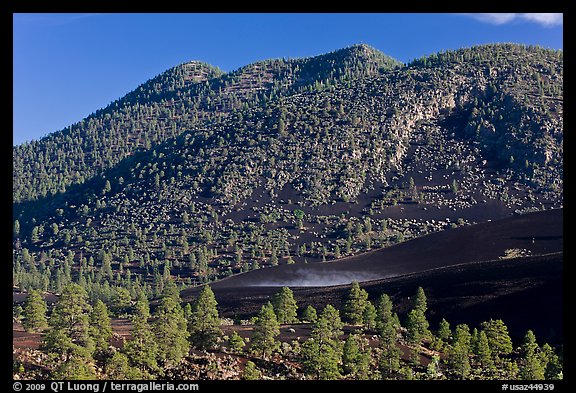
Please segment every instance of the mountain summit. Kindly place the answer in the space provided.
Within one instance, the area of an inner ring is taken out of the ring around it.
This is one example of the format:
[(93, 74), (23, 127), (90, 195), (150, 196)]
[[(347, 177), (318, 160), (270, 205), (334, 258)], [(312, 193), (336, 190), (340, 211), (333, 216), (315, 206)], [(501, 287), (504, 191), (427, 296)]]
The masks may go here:
[(99, 174), (140, 150), (147, 150), (156, 144), (178, 135), (183, 131), (239, 110), (259, 105), (267, 100), (271, 100), (297, 92), (310, 91), (333, 85), (344, 79), (351, 80), (376, 75), (380, 72), (399, 66), (399, 62), (365, 45), (357, 45), (323, 55), (304, 59), (270, 60), (255, 63), (226, 74), (214, 67), (198, 61), (188, 62), (172, 68), (143, 84), (133, 91), (83, 120), (61, 131), (55, 132), (39, 140), (14, 147), (13, 197), (15, 202), (34, 200), (64, 192), (73, 184), (81, 184), (95, 175)]

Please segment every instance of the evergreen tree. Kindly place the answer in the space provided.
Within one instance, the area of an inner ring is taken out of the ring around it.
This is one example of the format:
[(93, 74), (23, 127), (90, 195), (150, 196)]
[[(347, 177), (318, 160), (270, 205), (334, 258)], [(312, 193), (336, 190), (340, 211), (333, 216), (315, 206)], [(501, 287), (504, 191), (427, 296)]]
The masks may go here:
[(94, 304), (90, 317), (90, 334), (95, 344), (95, 350), (98, 352), (102, 352), (107, 350), (109, 345), (110, 340), (113, 334), (111, 322), (106, 305), (101, 300), (97, 300)]
[(380, 371), (384, 379), (392, 378), (400, 369), (400, 358), (401, 352), (398, 346), (398, 337), (395, 325), (393, 319), (388, 319), (381, 327), (379, 332), (380, 336), (380, 347), (381, 353), (379, 363)]
[(510, 354), (513, 350), (511, 338), (510, 338), (507, 327), (502, 320), (491, 320), (480, 324), (487, 336), (490, 348), (496, 362), (498, 362), (500, 356)]
[(179, 303), (171, 296), (167, 296), (162, 299), (155, 315), (154, 328), (158, 351), (157, 355), (164, 364), (173, 366), (179, 363), (182, 358), (188, 354), (190, 347), (188, 340), (189, 334), (187, 328), (187, 322), (184, 317), (184, 313)]
[(536, 341), (536, 337), (532, 331), (529, 329), (524, 338), (524, 341), (521, 350), (522, 357), (520, 361), (520, 377), (525, 380), (543, 380), (545, 377), (545, 368), (542, 364), (541, 359), (539, 355), (540, 349)]
[(312, 331), (310, 338), (303, 344), (301, 350), (302, 362), (307, 372), (315, 375), (317, 379), (337, 379), (340, 375), (339, 366), (342, 360), (342, 344), (340, 341), (341, 330), (343, 326), (338, 311), (331, 305), (326, 305)]
[(47, 317), (46, 319), (47, 307), (39, 291), (34, 290), (30, 290), (24, 305), (23, 312), (24, 319), (22, 324), (26, 331), (31, 332), (37, 332), (42, 330), (48, 326)]
[(482, 367), (487, 370), (491, 370), (494, 366), (491, 352), (488, 339), (484, 331), (480, 331), (477, 346), (477, 350), (478, 360)]
[(553, 380), (562, 379), (562, 366), (559, 357), (555, 354), (553, 348), (548, 344), (544, 344), (542, 348), (542, 362), (545, 368), (545, 380)]
[(127, 356), (133, 366), (138, 368), (143, 378), (149, 376), (151, 371), (153, 372), (158, 369), (156, 358), (158, 351), (156, 340), (149, 323), (150, 313), (148, 302), (145, 296), (142, 292), (139, 298), (135, 305), (133, 315), (131, 316), (132, 328), (132, 338), (123, 346), (123, 351)]
[(365, 290), (360, 288), (358, 282), (353, 282), (350, 291), (347, 301), (345, 305), (345, 314), (348, 321), (354, 325), (358, 325), (363, 323), (363, 315), (366, 304), (368, 298), (368, 294)]
[(413, 309), (408, 314), (406, 321), (407, 337), (409, 342), (414, 345), (419, 344), (424, 337), (427, 327), (427, 322), (425, 318), (422, 313), (417, 310)]
[(369, 374), (371, 357), (371, 349), (366, 339), (356, 334), (350, 334), (347, 339), (343, 347), (342, 361), (344, 373), (358, 379), (367, 379)]
[(217, 302), (210, 286), (206, 285), (201, 292), (193, 307), (191, 318), (189, 325), (190, 338), (192, 343), (195, 347), (203, 349), (213, 347), (218, 339), (222, 334), (220, 327), (220, 321), (217, 308)]
[(317, 314), (316, 310), (313, 306), (309, 305), (303, 310), (302, 315), (302, 321), (304, 321), (312, 323), (316, 323), (317, 319)]
[(77, 284), (69, 284), (64, 287), (61, 295), (55, 306), (49, 321), (50, 330), (44, 337), (42, 348), (55, 355), (60, 357), (64, 362), (77, 361), (81, 363), (86, 359), (90, 358), (94, 349), (94, 343), (89, 333), (89, 315), (91, 311), (90, 305), (88, 304), (86, 291)]
[(439, 375), (439, 369), (440, 357), (437, 355), (433, 355), (431, 360), (427, 367), (426, 371), (426, 375), (427, 379), (431, 380), (436, 379)]
[(264, 358), (266, 358), (279, 348), (279, 344), (276, 339), (276, 338), (280, 333), (279, 325), (272, 305), (269, 301), (266, 305), (263, 305), (256, 319), (253, 338), (252, 339), (251, 350), (255, 353), (261, 353)]
[(247, 361), (242, 377), (242, 379), (247, 380), (258, 380), (262, 378), (261, 372), (260, 371), (252, 361)]
[(392, 309), (393, 305), (388, 295), (386, 294), (382, 294), (379, 299), (377, 304), (376, 323), (376, 329), (381, 336), (385, 325), (392, 322)]
[(294, 298), (293, 293), (288, 287), (283, 287), (280, 292), (274, 295), (272, 302), (277, 319), (280, 324), (287, 324), (294, 323), (298, 322), (297, 315), (297, 311), (298, 307)]
[(367, 299), (362, 317), (363, 319), (364, 327), (367, 329), (374, 329), (376, 326), (376, 319), (377, 313), (376, 309), (372, 303), (368, 300)]
[(413, 309), (420, 311), (423, 314), (425, 314), (427, 310), (427, 298), (424, 291), (422, 287), (418, 287), (417, 292), (416, 290), (416, 295), (414, 296)]
[(443, 318), (440, 322), (437, 334), (438, 338), (440, 338), (443, 342), (448, 343), (452, 338), (452, 333), (450, 329), (450, 324)]
[(96, 380), (96, 373), (93, 364), (90, 363), (89, 358), (75, 356), (74, 356), (68, 361), (60, 363), (53, 372), (52, 379), (59, 380)]
[(469, 327), (465, 324), (460, 324), (456, 326), (452, 348), (449, 352), (449, 363), (453, 371), (458, 378), (465, 379), (469, 376), (471, 368), (469, 359), (471, 338)]
[(172, 278), (169, 277), (165, 282), (165, 284), (162, 293), (162, 297), (172, 297), (176, 302), (180, 303), (181, 301), (180, 295), (180, 291), (178, 287)]
[(119, 380), (130, 380), (141, 379), (141, 375), (137, 369), (130, 366), (128, 357), (121, 352), (115, 352), (109, 360), (106, 363), (105, 369), (106, 375), (108, 379)]
[(408, 338), (411, 343), (417, 344), (424, 338), (430, 337), (429, 324), (425, 315), (427, 308), (427, 299), (422, 287), (418, 287), (417, 291), (414, 297), (413, 308), (408, 314), (406, 323), (406, 327), (408, 330)]
[(228, 344), (231, 351), (235, 353), (241, 353), (245, 347), (245, 343), (241, 336), (235, 331), (233, 331), (228, 340)]

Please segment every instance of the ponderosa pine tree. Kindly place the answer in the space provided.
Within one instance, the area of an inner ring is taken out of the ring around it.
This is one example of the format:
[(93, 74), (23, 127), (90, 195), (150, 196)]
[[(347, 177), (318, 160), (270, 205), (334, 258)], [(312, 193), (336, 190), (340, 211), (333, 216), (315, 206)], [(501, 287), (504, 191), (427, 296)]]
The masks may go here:
[(494, 366), (492, 355), (490, 348), (488, 339), (484, 331), (480, 331), (478, 339), (477, 347), (476, 352), (477, 352), (478, 360), (481, 366), (486, 370), (492, 370)]
[(90, 315), (90, 334), (95, 344), (95, 348), (96, 352), (103, 352), (107, 350), (110, 344), (110, 340), (113, 334), (111, 322), (106, 305), (99, 299), (95, 302)]
[(141, 292), (139, 298), (134, 307), (134, 312), (131, 317), (132, 327), (132, 338), (123, 346), (123, 351), (127, 356), (131, 364), (140, 371), (142, 378), (151, 377), (150, 372), (158, 371), (158, 367), (156, 359), (158, 351), (156, 340), (151, 327), (148, 321), (150, 317), (150, 313), (148, 301), (145, 295)]
[(380, 348), (381, 352), (379, 360), (379, 368), (383, 379), (391, 379), (400, 369), (400, 360), (401, 352), (398, 346), (398, 341), (397, 332), (392, 320), (389, 320), (383, 324), (379, 333), (380, 335)]
[(201, 292), (197, 300), (194, 304), (191, 317), (189, 324), (190, 339), (193, 345), (198, 348), (203, 349), (211, 348), (215, 345), (217, 340), (222, 334), (220, 327), (220, 320), (217, 307), (217, 302), (213, 292), (207, 284)]
[(470, 353), (471, 336), (469, 327), (465, 324), (460, 324), (456, 326), (452, 347), (449, 352), (449, 363), (452, 370), (457, 377), (461, 379), (465, 379), (469, 376), (471, 368), (469, 359)]
[(449, 343), (452, 339), (452, 333), (450, 327), (450, 325), (443, 317), (441, 321), (440, 321), (437, 333), (437, 337), (443, 341), (445, 343)]
[(262, 375), (260, 371), (252, 361), (247, 361), (244, 371), (242, 375), (242, 379), (247, 380), (258, 380), (262, 378)]
[(345, 312), (346, 318), (351, 324), (358, 325), (363, 323), (363, 315), (366, 304), (368, 300), (368, 295), (366, 291), (359, 286), (358, 282), (353, 282), (348, 296), (348, 299), (345, 305)]
[(482, 323), (481, 326), (486, 334), (492, 354), (496, 363), (498, 363), (500, 355), (507, 355), (511, 353), (513, 349), (511, 338), (510, 338), (507, 327), (501, 319), (494, 320), (490, 320)]
[(364, 327), (367, 329), (374, 329), (376, 326), (376, 319), (377, 313), (376, 309), (372, 303), (368, 299), (365, 304), (364, 310), (362, 315)]
[(280, 324), (287, 324), (294, 323), (298, 322), (297, 315), (297, 311), (298, 307), (292, 291), (287, 287), (283, 287), (280, 292), (276, 293), (272, 298), (272, 302), (277, 319)]
[(529, 329), (525, 336), (521, 349), (522, 358), (520, 360), (520, 377), (524, 380), (543, 380), (545, 377), (545, 368), (542, 363), (540, 353), (540, 349), (536, 341), (536, 337), (532, 331)]
[(279, 344), (276, 338), (280, 333), (280, 326), (277, 320), (272, 304), (269, 302), (265, 305), (263, 305), (256, 319), (253, 336), (251, 341), (252, 343), (250, 348), (253, 353), (261, 354), (265, 359), (279, 348)]
[(188, 340), (189, 334), (187, 328), (187, 322), (184, 317), (184, 313), (179, 303), (175, 300), (173, 296), (167, 296), (162, 298), (155, 314), (156, 318), (154, 322), (153, 329), (156, 336), (156, 341), (158, 349), (158, 357), (165, 365), (174, 366), (180, 362), (189, 352), (190, 344)]
[(77, 360), (81, 358), (90, 358), (94, 350), (94, 343), (89, 333), (89, 317), (91, 310), (86, 291), (77, 284), (69, 284), (64, 287), (61, 295), (55, 306), (49, 321), (50, 330), (46, 334), (43, 341), (42, 348), (53, 354), (60, 356), (64, 362), (68, 362), (73, 358)]
[(406, 324), (406, 328), (408, 329), (408, 338), (413, 343), (418, 343), (422, 338), (430, 337), (429, 324), (425, 315), (427, 308), (427, 299), (422, 287), (418, 287), (417, 291), (414, 297), (412, 310), (409, 312)]
[(343, 325), (338, 311), (330, 304), (324, 308), (313, 329), (310, 337), (302, 346), (301, 352), (302, 362), (307, 372), (315, 375), (317, 379), (335, 379), (340, 377), (340, 373), (339, 366), (342, 361), (342, 344), (340, 340)]
[(425, 314), (427, 310), (427, 298), (424, 291), (422, 287), (418, 287), (415, 296), (414, 295), (413, 309), (415, 309)]
[(370, 371), (371, 355), (371, 349), (366, 339), (358, 334), (350, 334), (344, 344), (343, 348), (342, 365), (344, 373), (355, 379), (367, 379)]
[(392, 319), (392, 309), (393, 305), (388, 295), (384, 293), (380, 297), (377, 304), (376, 317), (376, 328), (379, 334), (382, 335), (382, 330), (386, 324), (391, 323)]
[(303, 310), (302, 314), (302, 318), (301, 316), (302, 321), (308, 322), (311, 323), (316, 323), (317, 319), (317, 314), (316, 310), (313, 306), (309, 305)]
[(234, 353), (241, 353), (243, 350), (245, 346), (245, 342), (239, 334), (235, 331), (233, 331), (228, 340), (229, 349)]
[(550, 345), (546, 343), (542, 348), (542, 363), (545, 368), (545, 380), (557, 380), (563, 378), (562, 371), (562, 365), (559, 356), (555, 353), (553, 349)]
[(23, 312), (24, 319), (21, 323), (27, 332), (38, 332), (49, 326), (48, 325), (46, 314), (47, 312), (47, 306), (39, 291), (34, 290), (30, 290), (24, 305)]
[(108, 379), (119, 380), (129, 380), (142, 379), (140, 373), (138, 369), (130, 366), (128, 357), (124, 353), (117, 351), (112, 356), (106, 363), (105, 369), (106, 375)]

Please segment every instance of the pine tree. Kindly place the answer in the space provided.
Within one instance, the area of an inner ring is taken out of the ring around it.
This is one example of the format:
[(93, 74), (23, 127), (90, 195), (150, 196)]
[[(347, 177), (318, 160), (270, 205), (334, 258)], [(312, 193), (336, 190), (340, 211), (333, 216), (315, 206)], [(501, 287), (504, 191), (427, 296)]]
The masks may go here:
[(469, 357), (470, 351), (471, 336), (469, 328), (466, 324), (460, 324), (456, 326), (452, 348), (449, 353), (449, 363), (456, 376), (462, 379), (467, 379), (471, 369)]
[(156, 358), (158, 351), (156, 340), (148, 321), (150, 317), (150, 312), (148, 302), (145, 295), (141, 294), (135, 305), (133, 315), (131, 316), (132, 328), (132, 338), (123, 346), (123, 351), (127, 356), (133, 366), (138, 368), (143, 378), (150, 375), (150, 371), (153, 372), (158, 369)]
[(431, 360), (426, 369), (426, 375), (427, 379), (431, 380), (436, 379), (439, 375), (439, 369), (440, 357), (437, 355), (433, 355)]
[(376, 328), (379, 334), (382, 335), (382, 331), (385, 325), (391, 322), (392, 318), (392, 309), (393, 305), (388, 295), (386, 294), (382, 294), (379, 299), (377, 304), (376, 323)]
[(302, 321), (308, 322), (311, 323), (316, 323), (317, 319), (317, 314), (316, 310), (313, 306), (309, 305), (303, 310), (302, 315)]
[(112, 310), (114, 315), (119, 316), (127, 312), (131, 305), (131, 301), (132, 301), (130, 293), (126, 288), (120, 287), (113, 287), (112, 304)]
[(274, 295), (272, 302), (277, 319), (280, 324), (287, 324), (294, 323), (298, 322), (297, 315), (297, 311), (298, 307), (294, 298), (293, 293), (288, 287), (283, 287), (280, 292)]
[(450, 325), (444, 318), (439, 322), (439, 327), (437, 333), (438, 338), (439, 338), (445, 343), (449, 343), (452, 338), (452, 333), (450, 329)]
[(413, 309), (420, 311), (423, 314), (425, 314), (427, 310), (427, 298), (424, 291), (422, 287), (418, 287), (414, 299), (413, 305)]
[(241, 336), (235, 331), (233, 331), (228, 340), (228, 344), (230, 349), (233, 353), (241, 353), (245, 347), (245, 343)]
[(253, 338), (252, 339), (251, 350), (255, 353), (261, 353), (264, 358), (266, 358), (279, 348), (279, 344), (276, 339), (280, 332), (279, 324), (276, 317), (272, 304), (269, 302), (265, 305), (263, 305), (256, 319)]
[(408, 314), (406, 323), (406, 327), (408, 330), (408, 339), (413, 344), (417, 344), (424, 338), (430, 337), (429, 324), (425, 315), (427, 308), (427, 299), (422, 287), (418, 287), (413, 303), (413, 309)]
[(201, 292), (193, 307), (189, 328), (191, 342), (196, 347), (201, 349), (212, 348), (215, 344), (217, 340), (222, 334), (220, 327), (220, 321), (217, 308), (217, 302), (210, 286), (206, 285)]
[(376, 326), (376, 318), (377, 314), (376, 309), (372, 303), (368, 300), (367, 299), (365, 306), (362, 317), (363, 319), (364, 327), (367, 329), (374, 329)]
[(384, 324), (382, 324), (379, 330), (380, 340), (380, 347), (381, 353), (379, 363), (380, 371), (384, 379), (392, 378), (400, 369), (400, 358), (401, 352), (398, 346), (398, 336), (394, 318), (388, 318)]
[(358, 341), (358, 335), (350, 334), (346, 340), (343, 347), (343, 353), (342, 357), (343, 369), (344, 373), (354, 376), (357, 371), (357, 362), (360, 352)]
[(562, 379), (562, 366), (559, 357), (554, 352), (554, 351), (550, 345), (546, 343), (542, 348), (542, 362), (545, 368), (545, 380), (555, 380)]
[(345, 343), (343, 348), (342, 363), (344, 372), (357, 379), (367, 379), (369, 375), (371, 358), (371, 349), (366, 339), (360, 335), (354, 334), (350, 334)]
[(42, 348), (53, 354), (62, 358), (65, 363), (72, 360), (80, 362), (91, 357), (94, 349), (94, 343), (89, 333), (89, 315), (91, 311), (90, 305), (88, 304), (86, 291), (77, 284), (68, 284), (63, 288), (61, 296), (55, 306), (49, 321), (50, 330), (44, 337)]
[(488, 339), (484, 331), (480, 331), (477, 346), (477, 350), (478, 360), (484, 369), (491, 370), (494, 366), (493, 362), (492, 355), (489, 344)]
[(24, 319), (22, 323), (26, 331), (31, 332), (37, 332), (42, 330), (48, 326), (46, 315), (47, 311), (47, 307), (40, 293), (35, 290), (30, 290), (24, 305), (23, 312)]
[(522, 357), (520, 361), (520, 377), (525, 380), (543, 380), (545, 377), (545, 369), (542, 363), (539, 355), (540, 349), (536, 341), (536, 337), (532, 331), (529, 329), (524, 338), (523, 344), (521, 348)]
[(491, 320), (480, 324), (487, 336), (490, 348), (496, 362), (498, 363), (500, 356), (510, 354), (513, 349), (512, 344), (507, 327), (502, 320)]
[(247, 361), (244, 371), (242, 375), (242, 379), (247, 380), (258, 380), (262, 378), (261, 372), (260, 371), (252, 361)]
[(188, 354), (190, 347), (188, 340), (189, 334), (187, 328), (187, 322), (184, 317), (184, 313), (179, 303), (171, 296), (167, 296), (162, 299), (155, 315), (156, 319), (153, 328), (156, 338), (159, 359), (163, 361), (165, 365), (173, 366), (179, 363), (182, 358)]
[(339, 365), (342, 360), (342, 344), (340, 340), (343, 325), (338, 312), (332, 305), (326, 305), (312, 331), (310, 338), (303, 344), (301, 350), (302, 362), (307, 372), (315, 374), (317, 379), (335, 379), (340, 376)]
[(89, 358), (74, 356), (70, 360), (59, 364), (52, 373), (52, 379), (59, 380), (96, 380), (96, 373), (93, 365), (89, 360)]
[(130, 366), (128, 357), (121, 352), (115, 352), (110, 359), (106, 362), (105, 370), (107, 379), (120, 380), (129, 380), (142, 379), (138, 369), (134, 368)]
[(354, 325), (358, 325), (363, 323), (363, 315), (366, 304), (368, 298), (368, 294), (365, 290), (360, 288), (358, 282), (353, 282), (350, 291), (347, 301), (345, 305), (345, 314), (348, 321)]
[(97, 300), (92, 309), (90, 316), (90, 334), (95, 344), (95, 350), (98, 352), (102, 352), (107, 350), (109, 345), (110, 340), (113, 334), (111, 322), (106, 305), (101, 300)]

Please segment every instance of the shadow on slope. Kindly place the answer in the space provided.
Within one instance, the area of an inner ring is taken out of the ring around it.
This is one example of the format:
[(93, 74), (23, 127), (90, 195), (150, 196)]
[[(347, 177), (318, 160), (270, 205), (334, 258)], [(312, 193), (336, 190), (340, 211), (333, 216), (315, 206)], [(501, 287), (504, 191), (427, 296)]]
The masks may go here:
[(360, 282), (381, 279), (466, 263), (493, 260), (505, 255), (507, 249), (527, 249), (532, 256), (563, 251), (563, 208), (532, 213), (460, 228), (447, 230), (422, 237), (391, 247), (337, 260), (332, 262), (288, 265), (284, 265), (252, 271), (221, 280), (212, 284), (212, 288), (269, 286), (314, 287), (348, 284), (354, 281)]

